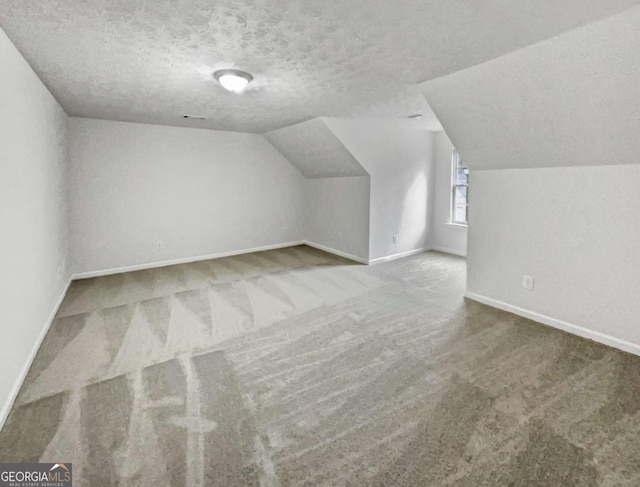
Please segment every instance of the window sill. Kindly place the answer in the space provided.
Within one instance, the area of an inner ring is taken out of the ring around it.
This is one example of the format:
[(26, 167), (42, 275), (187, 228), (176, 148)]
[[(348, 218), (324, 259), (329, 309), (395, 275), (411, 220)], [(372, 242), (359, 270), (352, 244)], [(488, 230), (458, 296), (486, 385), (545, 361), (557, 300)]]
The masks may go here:
[(454, 227), (462, 228), (466, 229), (468, 228), (468, 224), (464, 224), (451, 222), (446, 222), (446, 225)]

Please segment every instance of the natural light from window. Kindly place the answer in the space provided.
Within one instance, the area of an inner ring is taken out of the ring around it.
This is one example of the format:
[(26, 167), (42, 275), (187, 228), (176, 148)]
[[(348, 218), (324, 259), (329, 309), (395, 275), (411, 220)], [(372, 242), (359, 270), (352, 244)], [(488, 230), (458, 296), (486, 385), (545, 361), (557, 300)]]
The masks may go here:
[(452, 187), (451, 210), (451, 216), (450, 223), (457, 225), (468, 225), (468, 201), (469, 179), (469, 170), (460, 157), (458, 152), (454, 147), (452, 155)]

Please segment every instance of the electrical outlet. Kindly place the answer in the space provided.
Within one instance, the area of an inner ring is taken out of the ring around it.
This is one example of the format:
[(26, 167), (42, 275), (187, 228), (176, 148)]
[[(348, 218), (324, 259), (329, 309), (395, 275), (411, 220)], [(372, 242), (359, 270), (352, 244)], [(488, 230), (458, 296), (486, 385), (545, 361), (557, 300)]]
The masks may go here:
[(396, 244), (397, 244), (399, 240), (399, 236), (397, 235), (393, 235), (393, 243)]
[(524, 275), (522, 279), (522, 287), (527, 290), (532, 291), (534, 290), (534, 287), (535, 281), (533, 277), (528, 275)]
[(157, 241), (157, 248), (158, 250), (162, 250), (164, 248), (164, 244), (163, 241), (159, 241), (161, 240)]

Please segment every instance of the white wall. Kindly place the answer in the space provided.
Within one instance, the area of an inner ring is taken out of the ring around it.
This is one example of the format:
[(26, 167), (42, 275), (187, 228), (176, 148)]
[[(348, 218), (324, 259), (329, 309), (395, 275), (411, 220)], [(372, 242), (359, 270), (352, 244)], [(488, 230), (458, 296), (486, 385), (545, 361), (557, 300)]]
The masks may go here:
[(431, 242), (433, 248), (459, 255), (466, 255), (467, 249), (467, 227), (463, 226), (450, 224), (452, 194), (451, 196), (452, 180), (452, 153), (454, 146), (445, 131), (434, 132), (434, 171), (433, 214)]
[[(468, 292), (491, 300), (495, 304), (551, 324), (640, 354), (639, 253), (640, 235), (638, 187), (639, 180), (640, 124), (637, 88), (640, 83), (640, 60), (636, 50), (640, 29), (640, 6), (496, 59), (420, 85), (429, 102), (471, 171), (468, 259)], [(535, 292), (522, 290), (521, 279), (526, 272), (537, 279)]]
[[(302, 175), (261, 135), (70, 118), (70, 183), (73, 202), (71, 228), (74, 272), (82, 273), (206, 255), (298, 241), (303, 239), (305, 212)], [(157, 250), (156, 241), (163, 241), (164, 249)]]
[(70, 276), (67, 260), (67, 241), (68, 219), (65, 179), (67, 116), (1, 29), (0, 32), (0, 218), (0, 380), (0, 425), (3, 420), (31, 356)]
[[(468, 290), (479, 295), (635, 344), (640, 352), (640, 250), (640, 220), (638, 216), (640, 205), (640, 166), (636, 165), (616, 166), (480, 171), (473, 172), (473, 204), (470, 208), (468, 267)], [(534, 292), (523, 289), (520, 282), (524, 273), (536, 278)]]
[(362, 177), (341, 177), (309, 179), (305, 180), (307, 212), (307, 227), (306, 240), (356, 257), (365, 261), (369, 260), (370, 182), (369, 176)]
[[(428, 207), (433, 170), (433, 133), (418, 129), (409, 123), (394, 121), (370, 121), (330, 118), (324, 118), (325, 122), (370, 175), (371, 204), (370, 209), (370, 243), (369, 258), (373, 260), (428, 247), (430, 211)], [(393, 244), (393, 235), (399, 235), (399, 243)]]

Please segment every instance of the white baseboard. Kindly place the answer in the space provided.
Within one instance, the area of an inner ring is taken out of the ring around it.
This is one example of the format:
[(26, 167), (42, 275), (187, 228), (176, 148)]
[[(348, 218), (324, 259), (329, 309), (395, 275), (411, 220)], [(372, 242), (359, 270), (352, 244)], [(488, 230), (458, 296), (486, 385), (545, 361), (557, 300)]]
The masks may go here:
[(430, 250), (435, 251), (442, 252), (440, 253), (445, 253), (466, 258), (466, 252), (464, 252), (452, 249), (441, 247), (436, 247), (438, 246), (434, 247), (431, 247)]
[(72, 279), (74, 280), (98, 277), (128, 272), (162, 267), (195, 262), (244, 254), (290, 247), (306, 244), (306, 241), (289, 242), (245, 249), (215, 253), (206, 255), (169, 260), (108, 269), (73, 274)]
[(382, 257), (370, 260), (369, 263), (371, 264), (383, 262), (390, 261), (410, 256), (415, 255), (431, 250), (431, 246), (412, 250), (400, 253)]
[(63, 290), (59, 296), (33, 347), (23, 367), (19, 376), (16, 380), (12, 388), (8, 397), (0, 410), (0, 431), (4, 425), (26, 377), (45, 337), (50, 328), (59, 309), (66, 295), (72, 280), (70, 277)]
[(465, 297), (483, 304), (505, 311), (512, 313), (548, 326), (606, 345), (635, 355), (640, 355), (640, 345), (583, 327), (528, 310), (491, 298), (471, 292), (467, 291)]
[(364, 264), (369, 264), (370, 262), (366, 259), (338, 250), (313, 242), (309, 241), (302, 242), (311, 247), (330, 253)]

